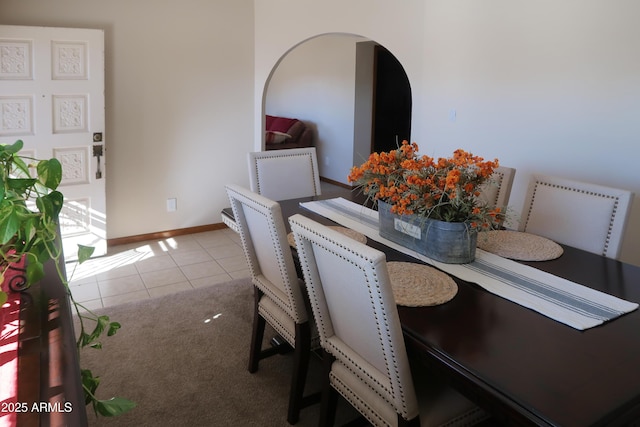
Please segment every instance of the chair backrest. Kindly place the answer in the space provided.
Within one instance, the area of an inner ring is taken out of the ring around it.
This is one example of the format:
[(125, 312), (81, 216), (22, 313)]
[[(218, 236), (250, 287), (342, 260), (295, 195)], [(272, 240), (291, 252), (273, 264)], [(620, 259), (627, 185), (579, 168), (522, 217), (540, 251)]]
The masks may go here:
[(531, 177), (520, 223), (520, 230), (549, 238), (559, 243), (568, 245), (611, 258), (618, 258), (633, 194), (629, 191), (555, 177), (537, 174)]
[(315, 147), (293, 149), (274, 150), (259, 152), (250, 152), (248, 156), (251, 190), (257, 193), (276, 201), (297, 198), (316, 196), (321, 194), (317, 157)]
[(483, 186), (481, 190), (480, 198), (490, 206), (501, 207), (506, 207), (508, 204), (515, 173), (515, 169), (507, 167), (500, 166), (495, 169), (490, 181)]
[(357, 397), (371, 405), (380, 404), (371, 401), (371, 396), (382, 396), (382, 400), (388, 402), (396, 412), (406, 419), (412, 419), (418, 415), (418, 406), (400, 322), (391, 286), (384, 253), (351, 239), (336, 231), (298, 214), (289, 218), (302, 268), (315, 320), (318, 327), (322, 348), (336, 358), (332, 370), (337, 376), (336, 368), (355, 377), (359, 385), (351, 385), (351, 391), (358, 390), (362, 393)]
[(236, 224), (239, 230), (243, 248), (251, 273), (253, 283), (267, 296), (298, 323), (304, 323), (308, 317), (301, 288), (299, 284), (290, 247), (287, 240), (287, 234), (280, 206), (278, 203), (236, 185), (227, 185), (226, 190), (230, 200)]

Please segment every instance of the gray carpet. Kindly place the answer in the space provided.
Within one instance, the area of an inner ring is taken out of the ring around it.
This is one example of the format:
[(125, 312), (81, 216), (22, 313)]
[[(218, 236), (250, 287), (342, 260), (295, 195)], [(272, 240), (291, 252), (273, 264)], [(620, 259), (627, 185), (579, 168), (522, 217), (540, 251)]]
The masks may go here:
[[(96, 418), (91, 408), (87, 407), (90, 426), (287, 426), (286, 417), (290, 376), (292, 365), (292, 354), (278, 355), (261, 361), (259, 371), (251, 375), (247, 370), (248, 356), (251, 331), (253, 292), (249, 279), (242, 279), (158, 298), (107, 308), (99, 311), (122, 324), (122, 329), (114, 336), (103, 339), (103, 350), (86, 349), (81, 352), (81, 366), (102, 377), (102, 382), (98, 390), (98, 396), (103, 399), (117, 395), (134, 401), (139, 405), (130, 412), (115, 418)], [(306, 393), (320, 390), (321, 364), (316, 357), (312, 358)], [(302, 411), (298, 427), (317, 426), (319, 403)], [(337, 421), (342, 422), (353, 418), (355, 412), (342, 401), (339, 406)], [(274, 335), (271, 331), (266, 331), (265, 340)]]

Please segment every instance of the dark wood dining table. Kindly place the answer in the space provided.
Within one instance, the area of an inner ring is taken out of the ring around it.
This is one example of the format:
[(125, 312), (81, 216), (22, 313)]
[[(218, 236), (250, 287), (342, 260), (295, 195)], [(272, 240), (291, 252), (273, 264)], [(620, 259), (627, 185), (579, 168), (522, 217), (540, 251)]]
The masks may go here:
[[(442, 305), (429, 307), (397, 306), (409, 351), (415, 352), (435, 370), (445, 375), (454, 387), (506, 425), (569, 426), (625, 426), (640, 423), (640, 310), (636, 310), (596, 327), (581, 331), (488, 292), (476, 284), (455, 278), (459, 290), (454, 299)], [(628, 264), (563, 245), (564, 255), (552, 261), (529, 262), (525, 264), (577, 283), (632, 302), (640, 302), (640, 267)], [(280, 201), (284, 217), (299, 213), (325, 224), (332, 222), (301, 207), (299, 203), (313, 198)], [(370, 239), (367, 244), (384, 252), (388, 261), (422, 262)], [(347, 189), (341, 193), (331, 193), (319, 198), (341, 197), (359, 200)]]

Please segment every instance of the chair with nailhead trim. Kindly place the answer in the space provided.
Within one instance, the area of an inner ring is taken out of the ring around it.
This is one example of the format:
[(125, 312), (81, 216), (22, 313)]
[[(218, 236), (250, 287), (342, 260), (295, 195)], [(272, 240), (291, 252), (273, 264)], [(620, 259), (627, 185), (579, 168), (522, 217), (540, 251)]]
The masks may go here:
[(248, 153), (248, 157), (250, 181), (252, 191), (276, 201), (298, 198), (317, 196), (321, 194), (319, 174), (316, 151), (315, 147), (255, 152)]
[(516, 170), (512, 168), (501, 166), (495, 168), (490, 181), (482, 186), (481, 191), (480, 198), (490, 206), (503, 208), (507, 207)]
[[(251, 191), (276, 201), (297, 198), (319, 196), (321, 192), (321, 187), (315, 147), (300, 148), (247, 153)], [(239, 232), (232, 213), (229, 208), (222, 210), (221, 215), (223, 223), (233, 230)]]
[(542, 236), (563, 244), (615, 259), (619, 256), (623, 236), (631, 206), (633, 193), (629, 191), (551, 176), (536, 174), (531, 178), (520, 222), (520, 231)]
[(305, 280), (314, 318), (318, 327), (326, 371), (319, 426), (330, 426), (334, 423), (338, 393), (375, 426), (459, 425), (473, 425), (488, 418), (487, 414), (432, 374), (424, 373), (424, 365), (415, 366), (423, 371), (419, 381), (414, 382), (388, 272), (384, 253), (347, 237), (302, 215), (297, 214), (289, 218)]
[(254, 317), (248, 369), (252, 374), (257, 371), (260, 360), (282, 352), (282, 346), (275, 346), (262, 350), (262, 345), (266, 322), (294, 349), (294, 367), (292, 375), (287, 419), (290, 424), (295, 424), (299, 418), (300, 410), (304, 407), (319, 401), (319, 394), (303, 396), (311, 350), (319, 349), (319, 339), (315, 325), (306, 304), (307, 299), (303, 294), (304, 284), (297, 276), (281, 210), (280, 205), (276, 202), (236, 185), (227, 185), (226, 189), (237, 225), (254, 286)]

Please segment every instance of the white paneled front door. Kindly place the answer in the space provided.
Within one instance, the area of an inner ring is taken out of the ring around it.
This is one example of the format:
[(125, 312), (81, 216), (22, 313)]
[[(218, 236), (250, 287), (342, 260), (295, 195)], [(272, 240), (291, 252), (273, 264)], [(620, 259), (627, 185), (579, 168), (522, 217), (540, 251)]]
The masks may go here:
[(21, 138), (25, 143), (22, 154), (40, 159), (57, 158), (63, 165), (63, 178), (59, 189), (66, 197), (60, 220), (66, 260), (76, 259), (77, 243), (96, 247), (95, 255), (106, 254), (105, 148), (104, 121), (104, 34), (103, 30), (15, 26), (0, 26), (0, 143), (10, 144)]

